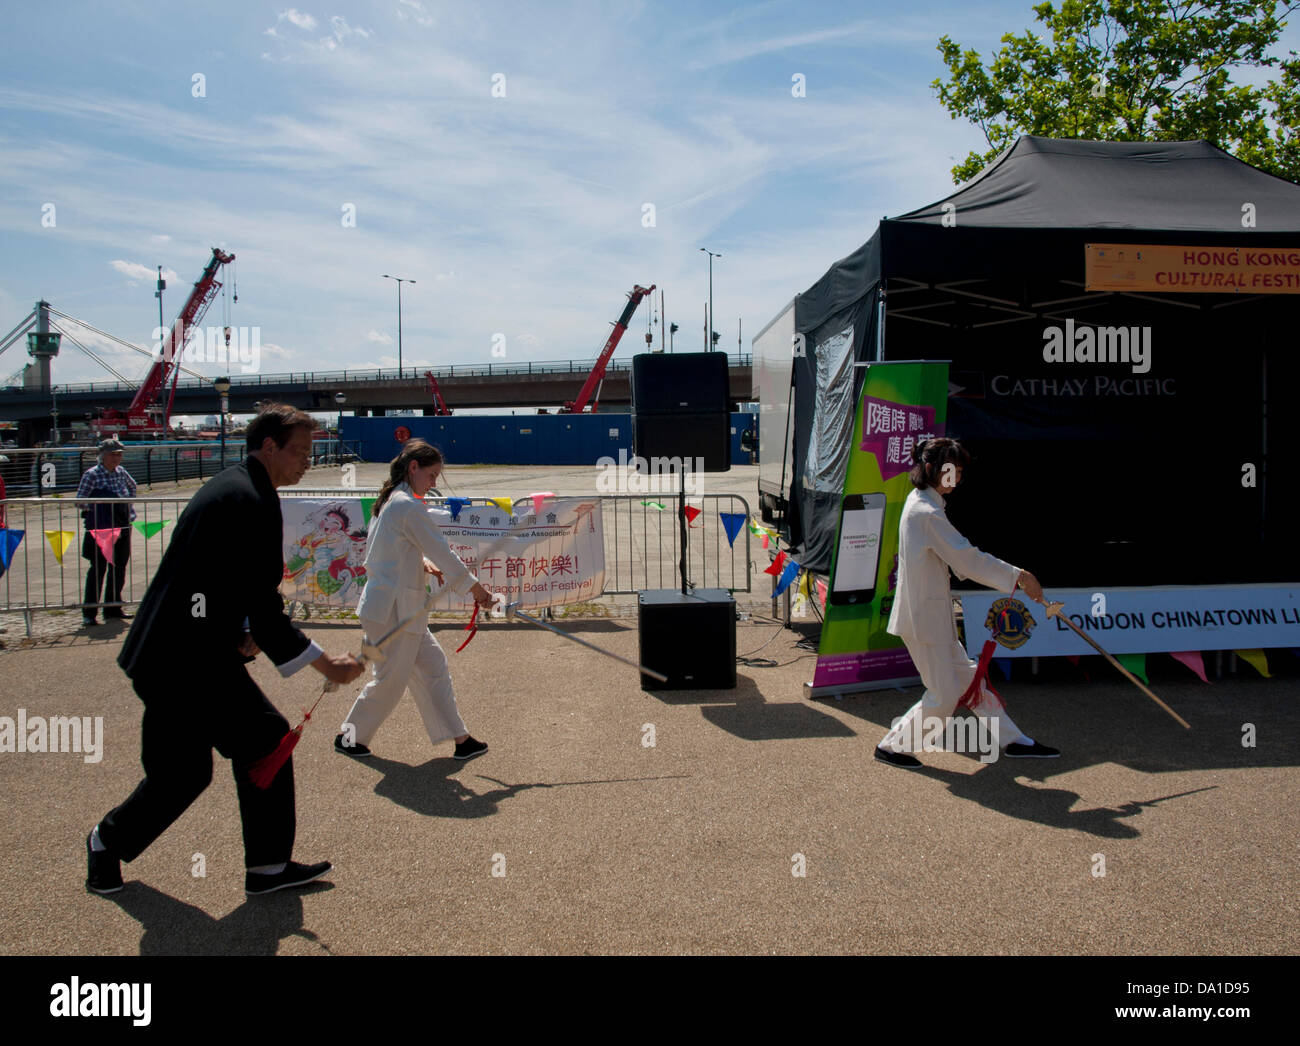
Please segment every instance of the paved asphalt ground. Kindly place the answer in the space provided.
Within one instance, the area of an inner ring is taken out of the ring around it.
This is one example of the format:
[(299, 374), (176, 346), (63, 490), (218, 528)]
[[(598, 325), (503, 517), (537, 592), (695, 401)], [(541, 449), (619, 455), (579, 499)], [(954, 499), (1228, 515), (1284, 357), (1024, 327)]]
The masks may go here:
[[(333, 753), (330, 741), (360, 683), (326, 698), (295, 753), (299, 859), (335, 862), (327, 880), (303, 890), (245, 899), (239, 818), (229, 764), (217, 756), (213, 785), (143, 856), (123, 868), (127, 889), (109, 899), (84, 891), (86, 831), (138, 783), (141, 706), (114, 661), (125, 629), (119, 624), (23, 642), (11, 628), (0, 656), (0, 714), (103, 716), (103, 761), (87, 765), (78, 753), (1, 754), (0, 951), (9, 954), (881, 953), (998, 954), (1296, 954), (1300, 925), (1295, 876), (1300, 837), (1300, 672), (1290, 665), (1267, 681), (1245, 666), (1208, 686), (1168, 658), (1151, 658), (1152, 688), (1194, 725), (1187, 732), (1095, 658), (1090, 682), (1064, 664), (1000, 688), (1018, 722), (1035, 737), (1065, 750), (1061, 760), (980, 762), (954, 753), (925, 754), (923, 771), (909, 773), (872, 762), (872, 746), (920, 692), (915, 689), (812, 702), (802, 695), (813, 666), (795, 632), (761, 621), (738, 626), (738, 650), (771, 660), (776, 667), (741, 667), (735, 691), (641, 692), (635, 672), (525, 623), (489, 623), (452, 664), (461, 709), (471, 731), (492, 746), (481, 759), (455, 763), (450, 742), (430, 746), (412, 702), (405, 698), (374, 741), (375, 758), (357, 762)], [(321, 677), (310, 669), (283, 681), (262, 656), (250, 671), (292, 722), (317, 697)], [(635, 658), (635, 621), (623, 619), (565, 623), (584, 638)], [(358, 649), (356, 624), (307, 622), (305, 630), (328, 650)], [(459, 626), (434, 623), (445, 648), (460, 643)], [(203, 668), (176, 658), (176, 687)], [(1255, 724), (1256, 747), (1242, 747), (1245, 723)]]

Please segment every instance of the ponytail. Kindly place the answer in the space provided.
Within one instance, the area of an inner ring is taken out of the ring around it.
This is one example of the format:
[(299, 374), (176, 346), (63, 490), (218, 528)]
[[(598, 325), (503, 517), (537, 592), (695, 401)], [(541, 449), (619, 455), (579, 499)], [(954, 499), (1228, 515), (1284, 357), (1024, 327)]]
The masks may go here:
[(418, 438), (411, 438), (406, 441), (401, 452), (390, 464), (390, 473), (375, 501), (371, 511), (372, 517), (377, 518), (384, 504), (397, 486), (408, 480), (410, 462), (414, 461), (422, 467), (443, 463), (444, 459), (442, 453), (435, 447)]

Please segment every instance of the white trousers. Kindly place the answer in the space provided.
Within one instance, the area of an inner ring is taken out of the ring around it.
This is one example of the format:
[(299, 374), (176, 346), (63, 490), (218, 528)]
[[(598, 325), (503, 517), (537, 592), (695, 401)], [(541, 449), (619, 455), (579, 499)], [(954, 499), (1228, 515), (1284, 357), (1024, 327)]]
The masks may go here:
[[(959, 699), (969, 686), (978, 666), (976, 661), (970, 659), (956, 638), (947, 643), (939, 644), (904, 642), (926, 688), (921, 698), (882, 739), (880, 746), (899, 752), (913, 752), (916, 738), (924, 736), (925, 720), (931, 717), (946, 721), (956, 710)], [(995, 721), (998, 743), (1002, 747), (1012, 743), (1032, 744), (1032, 740), (1019, 729), (982, 683), (980, 697), (972, 710), (980, 717)]]
[[(457, 707), (446, 654), (426, 627), (419, 633), (402, 631), (384, 647), (384, 659), (373, 662), (373, 676), (358, 696), (342, 727), (345, 735), (350, 725), (355, 731), (355, 742), (368, 747), (376, 732), (395, 707), (403, 692), (408, 689), (418, 709), (431, 742), (436, 743), (468, 733)], [(385, 622), (362, 618), (362, 625), (368, 638), (377, 638), (397, 624), (396, 610)]]

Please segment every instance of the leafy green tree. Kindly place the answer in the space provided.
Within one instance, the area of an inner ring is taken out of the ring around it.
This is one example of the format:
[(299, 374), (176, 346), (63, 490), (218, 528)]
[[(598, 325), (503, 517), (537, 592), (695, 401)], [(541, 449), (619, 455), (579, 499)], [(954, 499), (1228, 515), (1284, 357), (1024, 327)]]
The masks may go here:
[(973, 152), (952, 171), (956, 183), (972, 177), (1021, 134), (1089, 140), (1207, 140), (1244, 161), (1300, 183), (1300, 58), (1294, 50), (1284, 59), (1270, 53), (1298, 2), (1279, 3), (1226, 0), (1186, 3), (1163, 0), (1064, 0), (1058, 11), (1050, 2), (1032, 8), (1051, 38), (1028, 30), (1022, 35), (1006, 34), (987, 68), (978, 53), (942, 36), (938, 48), (952, 77), (932, 82), (953, 120), (963, 116), (980, 126), (990, 147), (986, 153)]

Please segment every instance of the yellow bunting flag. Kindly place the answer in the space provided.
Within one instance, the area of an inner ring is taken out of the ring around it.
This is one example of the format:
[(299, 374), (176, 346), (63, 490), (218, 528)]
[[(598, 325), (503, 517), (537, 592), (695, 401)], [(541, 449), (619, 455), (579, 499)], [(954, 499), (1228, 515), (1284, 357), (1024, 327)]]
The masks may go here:
[(64, 552), (75, 540), (75, 531), (53, 530), (44, 531), (58, 563), (62, 564)]
[(1251, 665), (1265, 678), (1271, 678), (1271, 674), (1268, 669), (1266, 654), (1262, 649), (1235, 650), (1236, 655)]
[(499, 497), (495, 498), (487, 499), (496, 505), (508, 514), (512, 514), (513, 504), (513, 500), (509, 497)]

